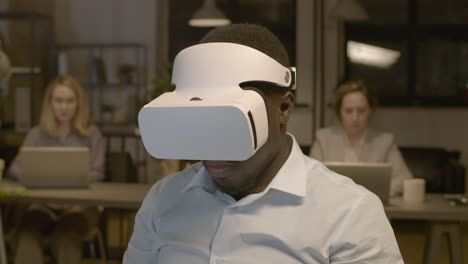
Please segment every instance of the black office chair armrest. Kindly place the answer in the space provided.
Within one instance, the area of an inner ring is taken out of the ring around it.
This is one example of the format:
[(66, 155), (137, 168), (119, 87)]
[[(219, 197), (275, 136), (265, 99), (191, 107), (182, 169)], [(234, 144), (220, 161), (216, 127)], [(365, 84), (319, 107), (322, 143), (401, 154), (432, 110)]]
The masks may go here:
[(465, 168), (459, 161), (460, 155), (460, 151), (447, 151), (442, 148), (420, 147), (400, 147), (400, 150), (410, 170), (415, 178), (422, 178), (426, 180), (426, 191), (430, 193), (463, 193), (465, 189)]
[(452, 168), (451, 182), (450, 186), (448, 186), (450, 192), (448, 193), (465, 193), (465, 186), (466, 176), (465, 178), (466, 169), (464, 166), (457, 161), (453, 160), (450, 160), (449, 162)]

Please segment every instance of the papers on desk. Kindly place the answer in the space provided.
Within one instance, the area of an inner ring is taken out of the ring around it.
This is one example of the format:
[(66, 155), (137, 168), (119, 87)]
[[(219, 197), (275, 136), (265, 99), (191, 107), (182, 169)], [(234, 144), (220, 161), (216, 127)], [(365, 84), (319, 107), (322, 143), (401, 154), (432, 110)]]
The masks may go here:
[(21, 186), (15, 186), (1, 185), (0, 183), (0, 197), (13, 196), (23, 196), (27, 194), (27, 189)]
[(448, 195), (444, 195), (444, 198), (451, 202), (449, 203), (454, 206), (468, 206), (468, 196), (460, 194), (461, 195), (450, 195), (446, 194)]

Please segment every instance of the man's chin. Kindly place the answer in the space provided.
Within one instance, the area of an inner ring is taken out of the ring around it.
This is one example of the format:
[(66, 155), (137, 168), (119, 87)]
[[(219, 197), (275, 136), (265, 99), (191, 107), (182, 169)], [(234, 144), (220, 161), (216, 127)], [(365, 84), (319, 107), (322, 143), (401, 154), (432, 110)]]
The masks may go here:
[(234, 175), (233, 171), (234, 169), (234, 163), (230, 162), (220, 161), (203, 161), (203, 164), (205, 168), (213, 179), (214, 180), (219, 182), (228, 180), (232, 175)]
[(255, 186), (255, 182), (253, 181), (245, 182), (239, 183), (241, 182), (233, 182), (229, 180), (232, 178), (222, 179), (213, 179), (214, 182), (221, 191), (229, 195), (235, 199), (238, 200), (252, 192), (251, 192)]

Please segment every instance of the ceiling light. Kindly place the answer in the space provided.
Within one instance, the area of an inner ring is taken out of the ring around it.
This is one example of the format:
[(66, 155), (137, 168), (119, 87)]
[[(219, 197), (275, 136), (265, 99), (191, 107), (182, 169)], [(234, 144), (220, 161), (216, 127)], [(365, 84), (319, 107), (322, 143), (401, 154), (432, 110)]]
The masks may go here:
[(230, 24), (231, 22), (217, 6), (214, 0), (204, 0), (203, 6), (196, 11), (193, 16), (189, 21), (189, 26), (200, 27), (214, 27), (226, 25)]
[(390, 68), (394, 64), (396, 63), (401, 55), (399, 51), (392, 50), (380, 47), (362, 43), (353, 41), (347, 41), (347, 55), (351, 62), (355, 63), (364, 64), (370, 66), (386, 69)]

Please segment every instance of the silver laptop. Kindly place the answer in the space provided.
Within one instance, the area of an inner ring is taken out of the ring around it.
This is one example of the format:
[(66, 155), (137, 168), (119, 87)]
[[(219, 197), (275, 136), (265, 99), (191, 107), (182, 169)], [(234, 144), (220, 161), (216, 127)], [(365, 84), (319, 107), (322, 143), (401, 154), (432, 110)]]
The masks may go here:
[(391, 180), (392, 167), (390, 163), (377, 163), (345, 162), (324, 162), (325, 166), (326, 166), (331, 170), (339, 174), (346, 176), (350, 178), (356, 183), (364, 187), (378, 196), (381, 200), (384, 203), (388, 202)]
[(28, 188), (83, 188), (88, 187), (89, 153), (88, 148), (84, 147), (24, 147), (19, 150), (20, 171), (21, 169), (20, 183)]

